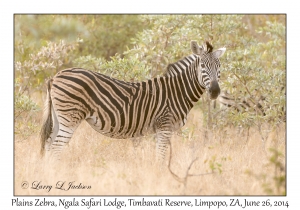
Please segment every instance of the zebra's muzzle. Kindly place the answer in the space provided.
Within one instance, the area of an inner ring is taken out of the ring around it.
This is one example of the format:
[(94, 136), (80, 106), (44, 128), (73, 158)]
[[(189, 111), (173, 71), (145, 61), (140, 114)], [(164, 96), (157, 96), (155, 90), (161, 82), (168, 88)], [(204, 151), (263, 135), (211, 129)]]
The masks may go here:
[(209, 89), (208, 93), (209, 92), (210, 99), (214, 100), (215, 99), (219, 96), (220, 92), (220, 88), (218, 83), (215, 79), (214, 81), (212, 81), (210, 85)]

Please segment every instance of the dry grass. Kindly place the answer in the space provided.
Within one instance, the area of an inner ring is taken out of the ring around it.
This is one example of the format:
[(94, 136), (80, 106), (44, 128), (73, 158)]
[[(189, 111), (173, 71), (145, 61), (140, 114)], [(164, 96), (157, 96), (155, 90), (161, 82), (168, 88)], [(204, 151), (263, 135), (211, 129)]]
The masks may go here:
[[(284, 154), (282, 161), (285, 166), (285, 129), (284, 125), (271, 133), (267, 141), (263, 143), (258, 132), (254, 129), (250, 130), (248, 141), (244, 133), (239, 133), (234, 129), (220, 132), (206, 133), (201, 124), (201, 115), (199, 110), (192, 110), (188, 123), (185, 128), (194, 128), (193, 136), (188, 132), (184, 135), (175, 135), (172, 139), (172, 157), (171, 168), (179, 177), (184, 177), (191, 162), (198, 157), (188, 173), (201, 175), (188, 177), (186, 185), (176, 181), (166, 167), (161, 169), (155, 165), (155, 141), (152, 135), (135, 142), (131, 140), (116, 140), (107, 138), (96, 132), (86, 123), (82, 123), (75, 133), (64, 153), (62, 161), (54, 164), (46, 163), (39, 155), (40, 146), (37, 134), (23, 141), (19, 136), (15, 136), (15, 195), (265, 195), (263, 183), (274, 183), (272, 177), (277, 174), (274, 165), (270, 164), (268, 148), (275, 148)], [(67, 191), (54, 189), (58, 181), (66, 181), (65, 186), (70, 182), (87, 186), (91, 186), (91, 189), (71, 189)], [(31, 188), (35, 180), (42, 185), (52, 185), (50, 192), (45, 189), (36, 190)], [(27, 181), (29, 186), (26, 190), (21, 187), (23, 181)], [(249, 175), (248, 171), (256, 175)], [(274, 187), (273, 193), (277, 193)], [(266, 176), (259, 176), (265, 174)]]

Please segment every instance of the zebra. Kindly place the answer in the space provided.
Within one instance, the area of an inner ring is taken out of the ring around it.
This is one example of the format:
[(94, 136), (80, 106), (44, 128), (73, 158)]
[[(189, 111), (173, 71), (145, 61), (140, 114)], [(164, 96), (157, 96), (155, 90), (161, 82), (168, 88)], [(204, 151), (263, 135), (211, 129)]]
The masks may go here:
[(243, 112), (252, 110), (253, 111), (259, 115), (264, 116), (266, 115), (265, 110), (263, 106), (263, 103), (266, 98), (264, 96), (260, 96), (259, 98), (251, 100), (247, 98), (236, 98), (227, 92), (229, 91), (225, 91), (221, 92), (218, 98), (218, 101), (223, 109), (223, 107), (227, 108), (231, 108), (237, 111), (238, 112)]
[[(267, 114), (268, 109), (271, 109), (271, 107), (267, 105), (271, 103), (268, 101), (267, 97), (258, 93), (257, 94), (257, 90), (254, 91), (256, 91), (253, 95), (251, 99), (246, 97), (242, 98), (239, 97), (237, 98), (232, 95), (227, 91), (225, 91), (221, 92), (218, 98), (218, 102), (220, 103), (221, 109), (221, 110), (225, 110), (232, 109), (240, 113), (247, 112), (251, 112), (261, 116), (266, 116)], [(284, 107), (279, 107), (280, 112), (277, 114), (279, 114), (277, 120), (279, 120), (285, 122), (286, 120), (286, 112)], [(285, 87), (281, 87), (281, 92), (285, 94)], [(254, 95), (257, 97), (253, 97)]]
[(71, 68), (60, 71), (51, 79), (47, 83), (47, 97), (45, 102), (43, 123), (40, 134), (41, 148), (41, 155), (49, 154), (56, 159), (60, 159), (61, 153), (64, 147), (70, 140), (75, 130), (83, 120), (86, 120), (93, 129), (102, 134), (109, 137), (119, 139), (135, 138), (151, 134), (156, 134), (156, 156), (158, 160), (163, 160), (169, 145), (172, 133), (182, 127), (186, 122), (187, 116), (192, 107), (200, 98), (205, 90), (211, 99), (216, 99), (220, 93), (220, 88), (218, 83), (220, 78), (220, 58), (226, 51), (225, 47), (213, 51), (213, 46), (208, 42), (200, 47), (196, 41), (191, 41), (191, 46), (192, 54), (172, 64), (169, 64), (164, 75), (141, 82), (127, 82), (112, 78), (103, 74), (80, 68)]

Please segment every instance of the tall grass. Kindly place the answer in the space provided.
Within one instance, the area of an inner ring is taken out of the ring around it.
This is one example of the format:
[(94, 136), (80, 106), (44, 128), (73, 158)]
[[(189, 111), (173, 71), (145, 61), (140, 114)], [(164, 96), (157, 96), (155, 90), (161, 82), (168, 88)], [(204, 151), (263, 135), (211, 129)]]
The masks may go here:
[[(74, 134), (69, 144), (63, 152), (62, 161), (55, 163), (47, 163), (39, 156), (40, 144), (38, 135), (32, 135), (24, 141), (21, 136), (15, 136), (14, 185), (15, 195), (253, 195), (282, 194), (282, 191), (275, 190), (276, 186), (274, 179), (280, 173), (285, 175), (285, 151), (286, 144), (284, 124), (270, 134), (266, 142), (262, 142), (259, 132), (254, 129), (250, 129), (248, 138), (246, 132), (239, 131), (235, 128), (219, 131), (207, 131), (203, 128), (201, 111), (194, 108), (189, 116), (188, 122), (181, 133), (174, 134), (171, 142), (172, 148), (172, 159), (170, 168), (178, 177), (184, 177), (192, 161), (197, 158), (188, 172), (196, 176), (189, 176), (185, 185), (177, 181), (166, 167), (158, 167), (155, 163), (155, 140), (153, 135), (134, 140), (117, 140), (108, 138), (96, 132), (85, 122), (81, 124)], [(58, 182), (65, 182), (65, 189), (70, 181), (75, 185), (90, 186), (90, 189), (74, 189), (66, 190), (54, 189)], [(272, 148), (282, 153), (278, 160), (282, 165), (280, 170), (269, 159), (273, 155), (267, 148)], [(52, 189), (48, 193), (48, 189), (32, 189), (39, 181), (41, 185), (51, 185)], [(24, 181), (28, 182), (29, 187), (25, 189), (21, 188)], [(265, 190), (265, 185), (274, 190), (270, 192)], [(165, 165), (167, 165), (167, 156)]]

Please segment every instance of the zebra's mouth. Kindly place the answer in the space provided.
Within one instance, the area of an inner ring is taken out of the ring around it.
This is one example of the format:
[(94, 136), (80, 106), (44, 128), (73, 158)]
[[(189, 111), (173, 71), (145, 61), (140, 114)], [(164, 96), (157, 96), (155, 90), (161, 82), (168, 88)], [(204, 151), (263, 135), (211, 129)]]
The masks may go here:
[(219, 94), (215, 95), (210, 95), (210, 99), (213, 100), (217, 99), (219, 95)]
[(215, 100), (219, 95), (220, 93), (220, 89), (219, 85), (217, 81), (212, 81), (209, 88), (208, 89), (208, 93), (211, 100)]

